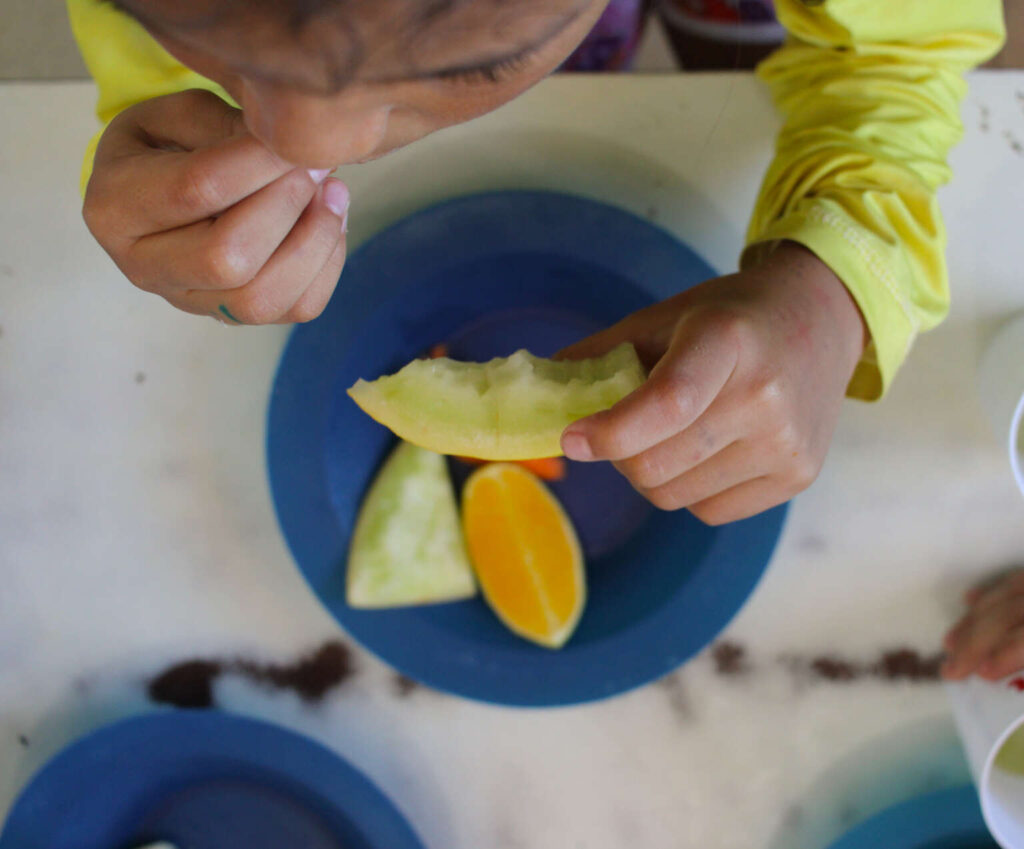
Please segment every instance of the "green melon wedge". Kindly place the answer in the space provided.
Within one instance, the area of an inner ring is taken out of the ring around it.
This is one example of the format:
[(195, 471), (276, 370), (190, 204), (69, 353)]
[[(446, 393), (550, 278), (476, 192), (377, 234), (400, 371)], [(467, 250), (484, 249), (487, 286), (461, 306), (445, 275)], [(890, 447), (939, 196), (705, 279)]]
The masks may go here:
[(362, 503), (351, 542), (347, 571), (347, 602), (356, 608), (379, 608), (436, 603), (468, 598), (477, 592), (461, 529), (455, 495), (444, 457), (403, 441), (391, 454), (382, 466)]
[(538, 358), (523, 350), (485, 363), (466, 363), (444, 358), (415, 360), (396, 373), (370, 382), (361, 380), (347, 391), (363, 411), (407, 441), (436, 452), (492, 460), (527, 460), (561, 455), (560, 436), (565, 427), (577, 420), (610, 407), (644, 383), (645, 372), (632, 345), (626, 342), (599, 358), (574, 361), (560, 361)]
[(994, 760), (994, 766), (1012, 774), (1024, 776), (1024, 728), (1019, 728), (1011, 733), (1001, 747)]

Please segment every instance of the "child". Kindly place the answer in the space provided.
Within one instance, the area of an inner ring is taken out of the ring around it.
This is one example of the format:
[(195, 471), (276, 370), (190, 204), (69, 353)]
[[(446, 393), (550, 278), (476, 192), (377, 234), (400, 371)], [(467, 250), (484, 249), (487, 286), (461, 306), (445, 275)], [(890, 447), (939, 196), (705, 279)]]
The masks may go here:
[[(738, 273), (717, 278), (634, 315), (566, 352), (567, 356), (592, 356), (623, 340), (633, 341), (652, 371), (646, 385), (612, 409), (569, 426), (562, 440), (566, 455), (577, 460), (611, 460), (652, 503), (663, 509), (685, 508), (712, 524), (744, 518), (786, 500), (809, 485), (821, 467), (844, 396), (875, 400), (886, 390), (917, 334), (942, 320), (948, 305), (943, 229), (934, 192), (950, 176), (944, 158), (962, 131), (956, 112), (965, 87), (960, 75), (996, 52), (1004, 34), (999, 0), (900, 0), (897, 11), (889, 0), (776, 0), (791, 41), (759, 68), (786, 119), (752, 219)], [(594, 26), (608, 0), (115, 0), (68, 0), (73, 28), (100, 90), (99, 116), (108, 125), (86, 156), (84, 217), (95, 237), (134, 284), (191, 313), (247, 324), (307, 321), (320, 313), (334, 289), (344, 261), (349, 198), (345, 185), (328, 175), (337, 165), (371, 160), (444, 127), (472, 119), (516, 97), (558, 67)]]
[(1015, 570), (986, 585), (971, 590), (966, 597), (968, 611), (947, 634), (943, 642), (948, 656), (941, 670), (946, 679), (959, 680), (975, 674), (985, 679), (995, 681), (1024, 668), (1024, 570)]

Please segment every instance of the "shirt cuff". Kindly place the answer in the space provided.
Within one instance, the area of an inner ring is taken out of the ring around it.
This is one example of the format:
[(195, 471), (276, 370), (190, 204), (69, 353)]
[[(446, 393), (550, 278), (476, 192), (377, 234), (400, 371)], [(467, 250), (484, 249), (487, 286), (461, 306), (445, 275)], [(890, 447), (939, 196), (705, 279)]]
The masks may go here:
[(920, 329), (915, 313), (897, 278), (890, 269), (888, 262), (873, 247), (863, 229), (827, 201), (820, 201), (801, 208), (770, 224), (761, 232), (753, 234), (741, 258), (741, 268), (752, 265), (771, 244), (786, 240), (799, 243), (817, 255), (844, 283), (863, 315), (871, 340), (865, 349), (847, 388), (847, 397), (868, 401), (877, 400), (883, 396), (906, 357)]

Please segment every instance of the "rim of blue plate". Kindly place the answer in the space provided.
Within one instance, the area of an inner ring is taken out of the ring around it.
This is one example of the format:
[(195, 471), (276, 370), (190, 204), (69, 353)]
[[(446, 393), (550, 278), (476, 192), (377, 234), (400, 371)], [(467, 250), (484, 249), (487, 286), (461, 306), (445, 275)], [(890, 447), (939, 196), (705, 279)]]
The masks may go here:
[(831, 845), (830, 849), (957, 849), (1000, 849), (986, 827), (975, 787), (971, 784), (919, 796), (891, 807), (856, 826)]
[[(515, 638), (474, 643), (458, 638), (456, 620), (466, 612), (458, 604), (390, 611), (356, 611), (344, 603), (344, 565), (352, 523), (370, 474), (340, 497), (325, 458), (332, 454), (332, 469), (347, 461), (375, 469), (387, 451), (380, 444), (369, 459), (354, 437), (352, 446), (325, 445), (341, 414), (353, 434), (378, 425), (347, 411), (344, 389), (356, 379), (393, 369), (424, 351), (431, 341), (419, 339), (420, 347), (396, 351), (368, 375), (352, 364), (354, 346), (377, 344), (376, 320), (400, 336), (408, 323), (391, 328), (385, 314), (412, 296), (416, 284), (495, 257), (541, 255), (584, 264), (642, 291), (640, 306), (667, 298), (716, 274), (710, 265), (670, 233), (618, 207), (571, 195), (538, 191), (502, 191), (459, 197), (411, 214), (368, 240), (349, 260), (337, 293), (319, 319), (293, 330), (275, 373), (269, 404), (266, 444), (268, 477), (277, 518), (294, 561), (316, 597), (351, 637), (403, 675), (439, 690), (485, 702), (522, 707), (557, 707), (599, 700), (642, 686), (672, 671), (711, 642), (741, 608), (764, 573), (780, 535), (788, 505), (782, 505), (745, 521), (711, 529), (687, 513), (656, 513), (630, 544), (633, 563), (650, 557), (686, 559), (658, 542), (700, 539), (700, 560), (685, 577), (686, 588), (660, 600), (649, 614), (607, 636), (586, 641), (573, 639), (559, 653), (537, 648)], [(454, 316), (449, 331), (468, 317)]]
[[(56, 830), (67, 817), (76, 816), (75, 835), (109, 835), (110, 840), (131, 840), (132, 816), (159, 803), (160, 799), (192, 781), (231, 777), (233, 772), (283, 784), (296, 801), (358, 836), (363, 845), (391, 849), (425, 849), (413, 830), (389, 798), (373, 783), (339, 755), (303, 734), (263, 721), (206, 709), (162, 711), (123, 719), (94, 730), (63, 748), (33, 776), (14, 802), (0, 836), (0, 849), (57, 849), (70, 844), (59, 841)], [(108, 779), (122, 784), (106, 795), (96, 796), (105, 803), (88, 808), (81, 800), (101, 782)], [(112, 845), (86, 841), (75, 841), (77, 849), (111, 849)]]

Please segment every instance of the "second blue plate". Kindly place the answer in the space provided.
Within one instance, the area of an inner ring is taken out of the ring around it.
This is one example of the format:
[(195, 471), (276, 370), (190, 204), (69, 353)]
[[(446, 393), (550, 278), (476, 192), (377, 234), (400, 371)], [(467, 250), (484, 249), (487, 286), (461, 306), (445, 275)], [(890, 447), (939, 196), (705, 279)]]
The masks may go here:
[(971, 785), (932, 793), (891, 807), (856, 827), (833, 844), (831, 849), (928, 849), (1000, 849), (985, 827), (976, 789)]
[(168, 711), (130, 718), (100, 729), (64, 749), (35, 776), (14, 803), (0, 837), (0, 849), (128, 849), (160, 840), (188, 849), (423, 849), (420, 841), (392, 803), (363, 776), (334, 753), (306, 737), (270, 724), (214, 711)]

